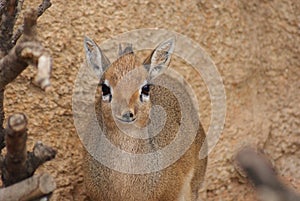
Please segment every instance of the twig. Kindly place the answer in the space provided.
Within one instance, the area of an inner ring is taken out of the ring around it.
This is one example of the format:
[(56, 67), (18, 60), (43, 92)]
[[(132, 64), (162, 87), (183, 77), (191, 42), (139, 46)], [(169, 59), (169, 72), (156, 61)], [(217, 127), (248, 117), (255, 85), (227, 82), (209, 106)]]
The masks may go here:
[(43, 144), (41, 143), (43, 142), (38, 142), (34, 145), (33, 152), (28, 152), (28, 164), (27, 169), (28, 169), (34, 172), (37, 168), (46, 162), (52, 160), (55, 156), (57, 152), (52, 148)]
[(0, 89), (0, 153), (1, 155), (1, 151), (5, 146), (4, 136), (5, 136), (3, 125), (4, 119), (4, 108), (3, 104), (4, 98), (4, 89)]
[[(36, 8), (37, 16), (39, 17), (52, 5), (50, 0), (43, 0), (43, 2), (39, 5), (37, 9)], [(12, 44), (16, 44), (16, 43), (23, 33), (24, 31), (24, 24), (22, 25), (20, 25), (17, 30), (12, 37)]]
[(43, 1), (39, 6), (37, 10), (38, 17), (39, 17), (52, 5), (50, 0), (43, 0)]
[(8, 126), (5, 131), (5, 138), (7, 153), (5, 157), (3, 162), (2, 173), (2, 179), (5, 186), (11, 185), (28, 177), (26, 170), (27, 148), (26, 150), (27, 130), (27, 120), (25, 114), (16, 114), (8, 118)]
[(28, 63), (37, 67), (37, 72), (36, 76), (34, 80), (34, 83), (46, 91), (48, 90), (51, 84), (50, 81), (51, 70), (52, 66), (52, 62), (50, 54), (39, 44), (35, 43), (24, 43), (24, 47), (21, 51), (20, 53), (20, 57)]
[(25, 61), (22, 61), (19, 57), (16, 52), (16, 49), (18, 49), (21, 47), (16, 47), (16, 48), (9, 52), (9, 54), (4, 57), (0, 60), (0, 78), (1, 76), (0, 83), (0, 89), (2, 89), (3, 90), (5, 86), (14, 80), (28, 65)]
[[(39, 166), (55, 157), (56, 151), (50, 147), (44, 145), (40, 142), (36, 143), (32, 152), (27, 152), (26, 146), (27, 134), (27, 118), (23, 113), (15, 114), (9, 117), (7, 127), (3, 128), (4, 115), (3, 104), (5, 86), (14, 80), (28, 65), (34, 65), (37, 69), (37, 74), (35, 78), (34, 83), (39, 85), (42, 89), (47, 90), (50, 85), (51, 63), (51, 59), (50, 55), (36, 38), (36, 28), (37, 18), (43, 14), (47, 8), (51, 6), (50, 0), (43, 0), (42, 4), (35, 10), (31, 10), (24, 15), (24, 22), (21, 32), (17, 31), (13, 39), (13, 30), (17, 19), (21, 11), (24, 0), (0, 0), (0, 166), (2, 181), (4, 186), (12, 186), (8, 188), (0, 189), (0, 200), (31, 200), (53, 191), (55, 187), (53, 179), (48, 176), (33, 177), (25, 181), (15, 185), (14, 184), (32, 176)], [(6, 155), (2, 157), (1, 152), (6, 145)], [(23, 37), (19, 37), (23, 34)]]
[(6, 5), (6, 9), (4, 9), (1, 20), (0, 39), (0, 50), (2, 53), (3, 54), (7, 54), (10, 49), (12, 49), (13, 46), (11, 42), (11, 38), (13, 34), (13, 29), (15, 24), (17, 12), (18, 1), (16, 0), (8, 0)]
[(2, 163), (2, 179), (4, 186), (8, 186), (14, 184), (31, 176), (32, 176), (37, 168), (44, 163), (54, 158), (57, 152), (50, 147), (46, 146), (39, 142), (34, 146), (33, 152), (27, 153), (26, 145), (27, 135), (27, 120), (25, 115), (21, 113), (10, 116), (8, 120), (8, 125), (5, 131), (5, 138), (7, 153)]
[(50, 55), (39, 42), (35, 41), (35, 34), (36, 20), (37, 18), (35, 10), (32, 10), (26, 14), (24, 21), (24, 36), (20, 42), (4, 57), (0, 61), (0, 89), (2, 89), (9, 83), (15, 79), (29, 64), (33, 65), (37, 67), (38, 71), (37, 75), (35, 79), (35, 83), (39, 85), (42, 89), (46, 90), (50, 85), (51, 61)]
[[(24, 47), (21, 51), (19, 56), (29, 64), (36, 66), (38, 71), (36, 76), (34, 80), (34, 83), (39, 86), (43, 89), (46, 90), (49, 88), (50, 84), (50, 79), (52, 64), (51, 56), (50, 55), (40, 44), (41, 43), (28, 42), (30, 43), (24, 43)], [(41, 15), (46, 8), (42, 7), (41, 5), (45, 4), (41, 4), (40, 6), (38, 10), (42, 10), (43, 11), (37, 11), (32, 10), (28, 12), (24, 20), (24, 39), (22, 40), (29, 40), (36, 36), (36, 25), (38, 14), (40, 14)], [(46, 5), (49, 6), (51, 5), (50, 1), (43, 1)]]
[(300, 201), (300, 196), (283, 184), (277, 177), (275, 172), (266, 158), (262, 156), (257, 154), (252, 148), (246, 148), (239, 152), (236, 158), (237, 162), (246, 173), (249, 178), (253, 183), (257, 190), (260, 198), (263, 201)]
[(24, 0), (18, 0), (17, 3), (18, 3), (16, 9), (15, 20), (17, 20), (17, 18), (18, 18), (23, 6)]
[[(3, 14), (6, 7), (7, 1), (8, 0), (0, 0), (0, 20), (2, 16), (2, 14)], [(1, 23), (1, 19), (0, 21)]]
[(41, 175), (35, 175), (23, 181), (8, 187), (1, 189), (0, 190), (0, 200), (10, 201), (14, 201), (18, 200), (23, 201), (28, 201), (36, 199), (48, 194), (54, 191), (56, 187), (56, 184), (53, 178), (48, 174), (43, 174)]

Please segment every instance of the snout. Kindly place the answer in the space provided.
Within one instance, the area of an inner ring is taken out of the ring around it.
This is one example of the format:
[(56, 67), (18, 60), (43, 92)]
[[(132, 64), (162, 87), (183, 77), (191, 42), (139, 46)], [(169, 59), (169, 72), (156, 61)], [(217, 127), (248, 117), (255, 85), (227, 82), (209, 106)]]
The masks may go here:
[(121, 116), (117, 116), (117, 119), (122, 122), (129, 123), (134, 122), (136, 118), (135, 114), (131, 111), (129, 110), (125, 110), (127, 111), (122, 112)]

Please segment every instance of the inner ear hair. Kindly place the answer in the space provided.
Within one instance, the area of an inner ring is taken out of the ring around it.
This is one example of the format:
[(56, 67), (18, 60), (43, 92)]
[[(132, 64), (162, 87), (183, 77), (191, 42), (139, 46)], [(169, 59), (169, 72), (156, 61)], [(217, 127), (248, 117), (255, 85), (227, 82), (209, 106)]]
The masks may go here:
[(144, 68), (148, 71), (150, 80), (154, 78), (163, 72), (169, 65), (174, 48), (175, 38), (171, 38), (159, 44), (145, 60), (143, 63)]
[(145, 69), (149, 72), (151, 64), (151, 59), (154, 52), (154, 49), (149, 56), (144, 60), (143, 65)]
[(130, 43), (122, 43), (120, 44), (119, 45), (118, 55), (121, 56), (122, 56), (126, 54), (131, 54), (135, 53), (133, 51), (132, 44)]
[(86, 57), (87, 64), (93, 69), (95, 73), (98, 78), (102, 78), (101, 77), (103, 73), (108, 67), (110, 65), (110, 61), (109, 60), (105, 55), (97, 44), (91, 39), (86, 36), (84, 38), (84, 45)]

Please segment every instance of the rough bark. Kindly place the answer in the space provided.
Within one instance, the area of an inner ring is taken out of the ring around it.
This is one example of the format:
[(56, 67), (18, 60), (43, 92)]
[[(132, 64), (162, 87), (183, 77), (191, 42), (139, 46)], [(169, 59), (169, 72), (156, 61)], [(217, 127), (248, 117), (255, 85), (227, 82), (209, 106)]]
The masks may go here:
[(6, 4), (6, 8), (4, 8), (3, 13), (1, 17), (1, 21), (0, 38), (0, 49), (2, 53), (2, 55), (5, 54), (9, 53), (8, 52), (12, 47), (11, 40), (10, 40), (13, 34), (13, 30), (15, 23), (18, 10), (18, 0), (9, 0), (4, 4)]
[(4, 186), (8, 186), (16, 183), (27, 178), (32, 176), (38, 167), (44, 163), (54, 158), (57, 152), (51, 148), (44, 145), (40, 142), (36, 143), (33, 149), (33, 152), (27, 152), (26, 146), (27, 134), (27, 117), (23, 114), (16, 114), (9, 117), (8, 121), (8, 125), (5, 131), (5, 138), (7, 153), (4, 158), (1, 165), (2, 173), (2, 179)]
[(5, 117), (3, 105), (5, 86), (10, 83), (26, 69), (30, 65), (36, 67), (37, 73), (33, 83), (45, 90), (49, 89), (50, 83), (51, 66), (52, 64), (50, 54), (45, 50), (43, 46), (36, 38), (36, 28), (37, 18), (43, 14), (51, 5), (50, 0), (43, 0), (37, 9), (32, 9), (25, 13), (24, 18), (24, 22), (13, 35), (16, 20), (21, 12), (24, 0), (0, 0), (0, 154), (2, 154), (2, 149), (6, 147), (6, 155), (0, 155), (0, 162), (1, 176), (3, 184), (6, 188), (0, 189), (0, 200), (31, 200), (51, 192), (55, 189), (55, 184), (53, 180), (49, 175), (32, 176), (38, 167), (47, 161), (53, 159), (57, 152), (52, 148), (44, 145), (40, 142), (35, 144), (32, 152), (28, 152), (26, 147), (27, 133), (27, 119), (25, 115), (21, 113), (12, 115), (8, 119), (7, 127), (4, 129), (3, 125)]
[[(0, 12), (4, 12), (1, 19), (0, 36), (0, 100), (0, 151), (5, 147), (4, 141), (3, 122), (4, 118), (3, 103), (3, 95), (5, 86), (11, 82), (26, 69), (28, 65), (34, 65), (37, 69), (37, 74), (33, 82), (45, 90), (48, 90), (50, 85), (50, 78), (52, 63), (50, 54), (44, 48), (39, 41), (36, 40), (36, 25), (37, 17), (42, 14), (45, 10), (51, 6), (51, 2), (48, 0), (44, 0), (37, 10), (32, 9), (25, 14), (22, 32), (23, 36), (18, 41), (16, 45), (11, 50), (10, 47), (13, 27), (15, 21), (11, 18), (16, 18), (21, 9), (23, 1), (14, 1), (10, 0), (6, 1), (1, 0), (0, 3)], [(7, 24), (7, 19), (10, 23)], [(12, 5), (16, 6), (14, 9)], [(5, 6), (8, 6), (6, 10)], [(11, 17), (8, 19), (7, 16)]]
[(0, 60), (0, 78), (1, 76), (0, 85), (0, 89), (3, 89), (7, 84), (11, 82), (29, 65), (33, 65), (37, 67), (38, 71), (35, 81), (40, 85), (42, 89), (47, 89), (50, 85), (49, 79), (51, 71), (51, 59), (50, 55), (44, 48), (35, 38), (37, 14), (35, 10), (32, 10), (26, 14), (24, 21), (24, 32), (23, 36), (13, 49), (5, 56)]
[[(36, 8), (37, 16), (39, 17), (52, 5), (50, 1), (51, 0), (43, 0), (43, 2), (39, 5), (37, 9)], [(24, 24), (22, 25), (20, 25), (17, 30), (12, 37), (12, 43), (15, 44), (16, 44), (16, 43), (23, 33), (24, 29)]]
[(236, 158), (238, 164), (245, 172), (248, 177), (254, 185), (257, 190), (260, 200), (265, 201), (300, 201), (300, 196), (293, 190), (284, 185), (277, 176), (269, 161), (262, 154), (258, 154), (255, 150), (250, 148), (246, 148), (239, 152)]
[(0, 189), (0, 200), (11, 201), (17, 201), (15, 200), (24, 201), (28, 201), (36, 199), (44, 196), (49, 194), (50, 193), (56, 188), (56, 184), (54, 180), (50, 175), (46, 174), (41, 174), (43, 175), (35, 175), (23, 181), (8, 187)]
[(0, 89), (0, 153), (1, 155), (1, 150), (5, 147), (4, 136), (4, 130), (3, 126), (4, 120), (4, 109), (3, 105), (4, 97), (4, 89)]

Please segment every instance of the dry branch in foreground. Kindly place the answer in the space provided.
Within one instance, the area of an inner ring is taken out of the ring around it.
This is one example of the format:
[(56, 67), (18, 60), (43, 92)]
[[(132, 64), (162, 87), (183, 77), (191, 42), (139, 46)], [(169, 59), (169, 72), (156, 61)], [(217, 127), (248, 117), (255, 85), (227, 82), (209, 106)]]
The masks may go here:
[[(0, 200), (31, 200), (42, 195), (47, 194), (53, 191), (55, 187), (54, 181), (48, 176), (32, 176), (37, 168), (45, 162), (54, 158), (57, 152), (50, 147), (44, 145), (40, 142), (36, 143), (32, 152), (28, 152), (26, 147), (27, 133), (27, 119), (25, 115), (21, 113), (15, 114), (9, 117), (7, 126), (5, 129), (3, 125), (5, 117), (3, 105), (5, 87), (17, 77), (30, 65), (36, 68), (37, 71), (34, 83), (47, 92), (50, 86), (50, 80), (52, 61), (50, 54), (37, 39), (36, 34), (36, 28), (37, 18), (43, 14), (51, 5), (50, 0), (43, 0), (37, 9), (32, 9), (25, 13), (24, 18), (24, 23), (19, 28), (15, 29), (15, 23), (18, 18), (21, 11), (24, 0), (0, 0), (0, 155), (0, 161), (1, 177), (5, 188), (0, 189)], [(6, 156), (2, 156), (2, 150), (6, 147)]]
[(44, 11), (51, 6), (50, 0), (44, 0), (37, 10), (31, 10), (26, 13), (24, 19), (24, 23), (22, 26), (22, 30), (17, 38), (14, 38), (13, 34), (13, 30), (16, 20), (17, 12), (19, 12), (22, 1), (10, 0), (0, 0), (0, 14), (2, 13), (0, 20), (0, 86), (0, 151), (5, 147), (4, 140), (3, 124), (4, 118), (3, 103), (5, 86), (11, 82), (25, 70), (29, 64), (36, 67), (38, 72), (35, 79), (35, 83), (45, 90), (49, 89), (50, 83), (51, 66), (52, 64), (50, 55), (36, 38), (36, 25), (37, 17), (43, 14)]
[(44, 145), (40, 142), (36, 143), (33, 149), (33, 152), (27, 152), (26, 146), (27, 134), (27, 120), (25, 114), (15, 114), (10, 116), (8, 120), (8, 126), (5, 130), (5, 138), (7, 153), (4, 158), (1, 164), (2, 175), (2, 179), (4, 186), (8, 186), (18, 182), (29, 177), (33, 175), (37, 168), (44, 163), (54, 158), (56, 154), (56, 151), (50, 147)]
[(0, 200), (11, 201), (28, 201), (36, 199), (49, 194), (50, 193), (56, 188), (56, 185), (52, 177), (48, 174), (43, 174), (41, 175), (35, 175), (23, 181), (6, 188), (0, 189)]
[(260, 200), (265, 201), (300, 201), (300, 195), (293, 190), (284, 185), (277, 176), (274, 170), (270, 164), (272, 164), (263, 156), (258, 154), (254, 149), (250, 148), (245, 148), (239, 152), (236, 158), (238, 164), (245, 172), (248, 177), (254, 185), (258, 193)]

